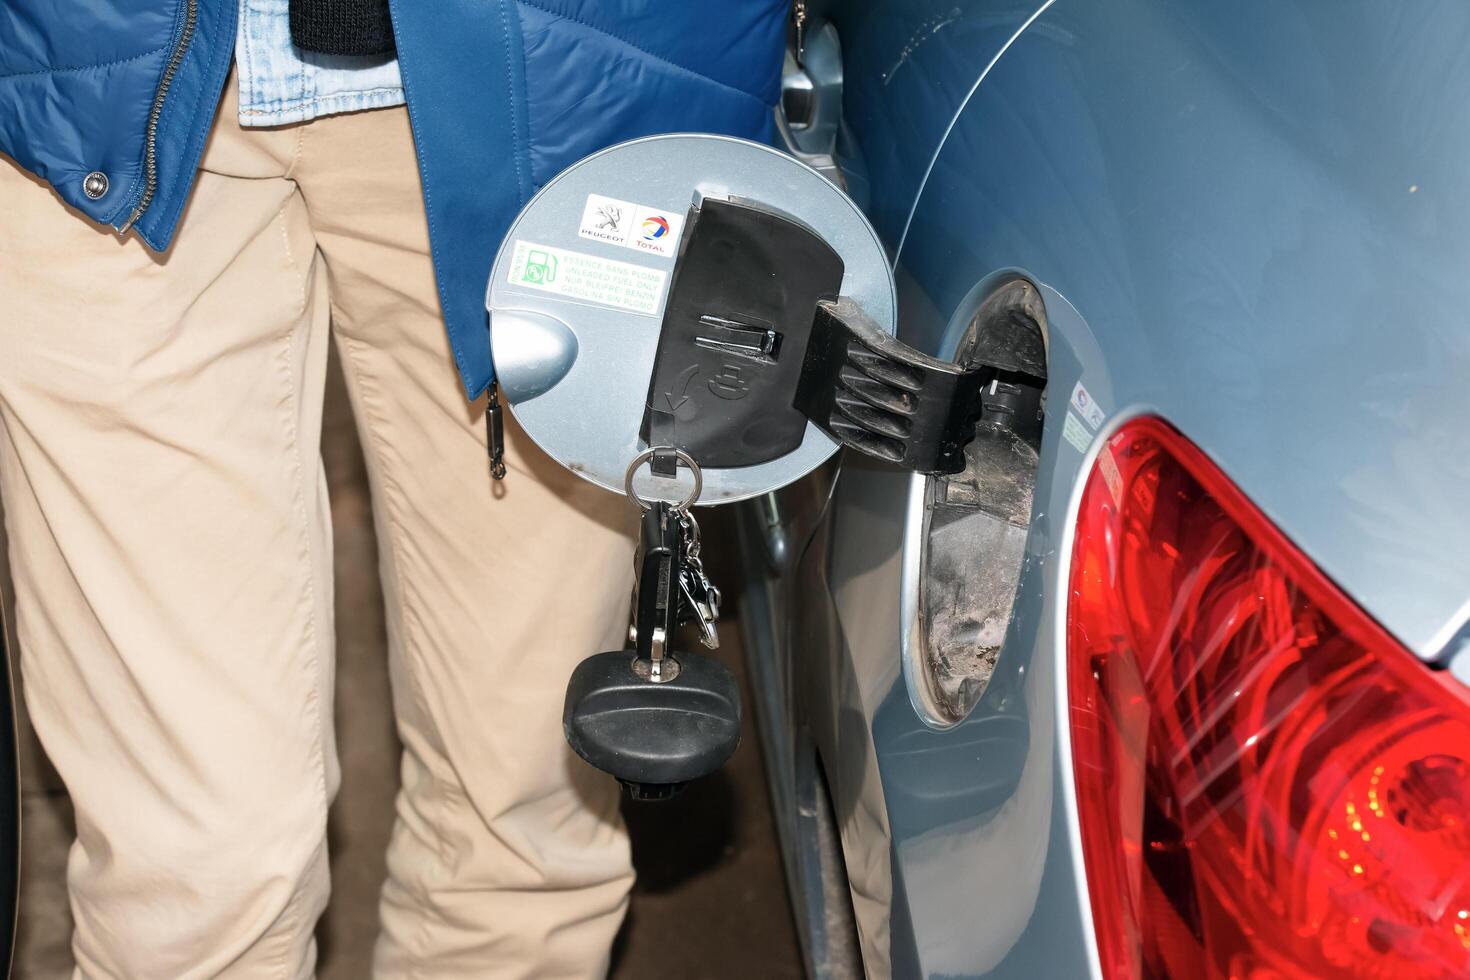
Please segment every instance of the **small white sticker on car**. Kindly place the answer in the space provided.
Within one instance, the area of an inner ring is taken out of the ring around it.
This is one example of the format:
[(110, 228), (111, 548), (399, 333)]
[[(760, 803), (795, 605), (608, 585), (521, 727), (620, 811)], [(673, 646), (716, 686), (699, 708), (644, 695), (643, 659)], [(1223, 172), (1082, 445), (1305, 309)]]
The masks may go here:
[(1076, 410), (1091, 430), (1098, 430), (1105, 418), (1105, 414), (1080, 381), (1074, 387), (1071, 397), (1071, 404)]
[(1080, 452), (1085, 453), (1091, 441), (1091, 434), (1075, 412), (1068, 411), (1064, 422), (1063, 435), (1067, 442)]

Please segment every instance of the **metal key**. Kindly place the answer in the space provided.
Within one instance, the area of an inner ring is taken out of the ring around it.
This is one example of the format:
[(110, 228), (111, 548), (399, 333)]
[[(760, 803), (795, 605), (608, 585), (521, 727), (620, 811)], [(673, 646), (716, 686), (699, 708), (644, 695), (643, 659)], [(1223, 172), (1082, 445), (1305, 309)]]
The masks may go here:
[(677, 585), (681, 598), (680, 611), (687, 614), (681, 621), (697, 621), (702, 643), (709, 649), (718, 648), (719, 640), (716, 624), (720, 613), (721, 592), (711, 581), (704, 569), (700, 556), (702, 544), (699, 526), (690, 509), (699, 496), (703, 477), (698, 465), (688, 453), (667, 447), (656, 447), (644, 451), (634, 458), (625, 475), (625, 491), (631, 500), (647, 511), (652, 504), (637, 493), (634, 484), (635, 473), (641, 465), (654, 459), (657, 453), (669, 453), (690, 470), (694, 478), (693, 488), (682, 501), (667, 503), (671, 515), (678, 523), (682, 552), (677, 570)]
[(702, 544), (697, 522), (686, 507), (675, 511), (683, 536), (684, 561), (680, 573), (681, 592), (698, 622), (702, 643), (709, 649), (718, 649), (719, 639), (716, 625), (720, 612), (721, 593), (705, 572), (700, 556)]
[(680, 581), (681, 591), (698, 624), (701, 641), (708, 649), (716, 649), (719, 645), (719, 638), (716, 623), (719, 615), (718, 602), (718, 590), (703, 576), (685, 569)]

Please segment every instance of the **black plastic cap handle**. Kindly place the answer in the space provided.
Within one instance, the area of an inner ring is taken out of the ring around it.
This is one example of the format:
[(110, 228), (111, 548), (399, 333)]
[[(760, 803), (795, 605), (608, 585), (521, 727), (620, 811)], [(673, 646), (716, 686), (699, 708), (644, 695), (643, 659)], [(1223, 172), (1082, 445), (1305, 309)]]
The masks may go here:
[(584, 761), (626, 783), (665, 785), (683, 783), (715, 771), (727, 761), (739, 744), (741, 704), (735, 678), (721, 662), (698, 654), (678, 654), (679, 674), (672, 680), (656, 684), (639, 677), (631, 668), (635, 653), (626, 650), (599, 654), (584, 660), (574, 672), (568, 686), (563, 719), (567, 741)]

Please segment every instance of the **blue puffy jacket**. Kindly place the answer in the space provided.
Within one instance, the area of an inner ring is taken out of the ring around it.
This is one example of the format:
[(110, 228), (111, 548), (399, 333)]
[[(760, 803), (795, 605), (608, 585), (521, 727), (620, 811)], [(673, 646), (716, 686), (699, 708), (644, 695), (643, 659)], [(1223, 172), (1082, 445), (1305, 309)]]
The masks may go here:
[[(700, 130), (769, 140), (778, 90), (786, 0), (392, 0), (393, 23), (424, 188), (436, 272), (449, 338), (469, 396), (479, 395), (493, 375), (482, 298), (490, 266), (504, 229), (529, 195), (566, 165), (601, 146), (656, 132)], [(95, 221), (121, 229), (132, 227), (152, 249), (167, 249), (186, 201), (234, 52), (237, 0), (5, 0), (0, 5), (0, 150), (51, 183), (65, 201)], [(95, 199), (86, 193), (86, 176), (95, 171), (107, 175), (106, 191)]]

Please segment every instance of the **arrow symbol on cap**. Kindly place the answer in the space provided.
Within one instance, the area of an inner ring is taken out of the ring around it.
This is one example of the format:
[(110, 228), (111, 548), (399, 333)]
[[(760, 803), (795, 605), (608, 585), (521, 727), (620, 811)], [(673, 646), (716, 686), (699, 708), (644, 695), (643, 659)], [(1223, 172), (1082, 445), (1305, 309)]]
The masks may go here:
[[(699, 372), (699, 364), (694, 364), (683, 370), (669, 390), (663, 393), (671, 413), (677, 413), (678, 409), (690, 399), (687, 393), (689, 387), (693, 379)], [(674, 390), (679, 392), (678, 400), (675, 401)]]

